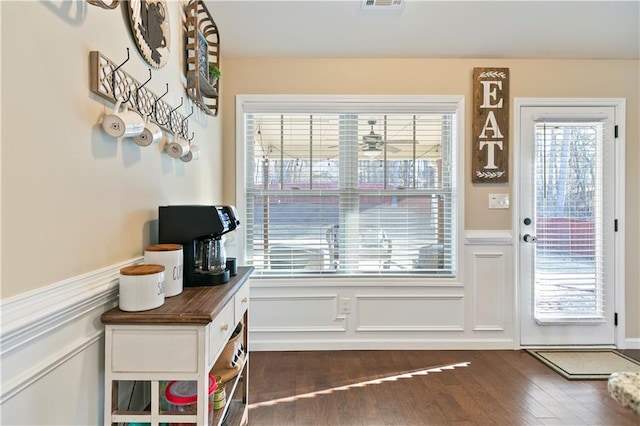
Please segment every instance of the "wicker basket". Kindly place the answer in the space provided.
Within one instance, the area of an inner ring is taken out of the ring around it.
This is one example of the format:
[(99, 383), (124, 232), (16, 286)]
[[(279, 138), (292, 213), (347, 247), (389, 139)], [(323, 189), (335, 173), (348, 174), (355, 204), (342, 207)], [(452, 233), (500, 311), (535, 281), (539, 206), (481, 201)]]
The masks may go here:
[(244, 324), (240, 322), (233, 333), (211, 370), (210, 374), (221, 377), (222, 383), (226, 383), (238, 374), (244, 363), (245, 351), (243, 344)]

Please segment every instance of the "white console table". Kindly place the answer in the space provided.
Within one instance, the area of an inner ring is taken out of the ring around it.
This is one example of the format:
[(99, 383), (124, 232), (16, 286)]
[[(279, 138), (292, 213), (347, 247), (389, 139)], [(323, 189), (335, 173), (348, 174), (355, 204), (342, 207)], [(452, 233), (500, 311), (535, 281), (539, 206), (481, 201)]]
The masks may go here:
[[(100, 319), (105, 325), (105, 394), (104, 425), (111, 425), (126, 422), (149, 423), (154, 426), (164, 423), (178, 422), (208, 425), (236, 425), (248, 423), (248, 326), (249, 278), (253, 267), (239, 267), (237, 275), (224, 285), (201, 287), (185, 287), (182, 294), (166, 299), (163, 305), (155, 309), (141, 312), (125, 312), (115, 308), (103, 314)], [(237, 376), (226, 384), (227, 403), (224, 408), (213, 411), (213, 422), (209, 424), (208, 407), (208, 375), (236, 326), (242, 320), (244, 324), (243, 340), (246, 352), (244, 363)], [(198, 382), (197, 413), (188, 414), (160, 411), (159, 382), (170, 380), (189, 380)], [(124, 411), (118, 409), (118, 381), (145, 381), (151, 384), (151, 406), (145, 411)]]

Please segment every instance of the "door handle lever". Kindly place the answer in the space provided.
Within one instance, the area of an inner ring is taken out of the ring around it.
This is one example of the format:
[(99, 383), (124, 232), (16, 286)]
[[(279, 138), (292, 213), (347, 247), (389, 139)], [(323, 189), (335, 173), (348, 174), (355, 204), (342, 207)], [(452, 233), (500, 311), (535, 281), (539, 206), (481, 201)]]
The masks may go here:
[(534, 243), (537, 241), (537, 237), (529, 234), (525, 234), (523, 237), (524, 242), (530, 243)]

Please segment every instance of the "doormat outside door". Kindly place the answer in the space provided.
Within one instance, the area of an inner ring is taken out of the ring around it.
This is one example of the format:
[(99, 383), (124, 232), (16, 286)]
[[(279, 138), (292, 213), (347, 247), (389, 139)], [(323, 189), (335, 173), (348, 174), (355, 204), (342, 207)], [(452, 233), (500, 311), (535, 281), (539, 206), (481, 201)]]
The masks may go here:
[(556, 350), (525, 350), (566, 378), (570, 380), (606, 380), (614, 372), (640, 372), (640, 362), (614, 350)]

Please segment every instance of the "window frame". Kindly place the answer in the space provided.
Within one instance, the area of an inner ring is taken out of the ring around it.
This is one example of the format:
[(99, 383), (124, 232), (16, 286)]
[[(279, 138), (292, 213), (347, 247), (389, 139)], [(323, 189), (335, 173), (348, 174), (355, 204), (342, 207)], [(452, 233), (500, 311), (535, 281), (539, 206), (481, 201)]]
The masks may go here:
[[(360, 95), (356, 96), (348, 95), (236, 95), (236, 164), (235, 183), (236, 204), (240, 217), (241, 224), (246, 222), (246, 155), (244, 114), (254, 112), (294, 113), (302, 111), (306, 113), (320, 113), (332, 108), (344, 108), (346, 104), (357, 105), (359, 111), (380, 113), (382, 105), (387, 113), (412, 111), (418, 113), (448, 112), (455, 114), (455, 160), (456, 168), (452, 174), (453, 196), (456, 201), (456, 210), (452, 215), (457, 223), (453, 230), (454, 238), (453, 247), (455, 266), (455, 272), (451, 277), (432, 276), (422, 273), (400, 275), (404, 283), (412, 278), (416, 278), (422, 281), (429, 280), (459, 281), (463, 268), (464, 198), (465, 100), (463, 95)], [(351, 283), (359, 279), (370, 280), (388, 279), (390, 275), (370, 276), (352, 276), (339, 274), (335, 275), (328, 274), (319, 276), (299, 276), (287, 277), (287, 281), (298, 281), (307, 283), (311, 280), (346, 279)], [(246, 235), (241, 228), (232, 238), (230, 252), (235, 254), (241, 264), (246, 264), (246, 252), (241, 248), (246, 247)], [(284, 277), (265, 277), (260, 280), (281, 279)]]

